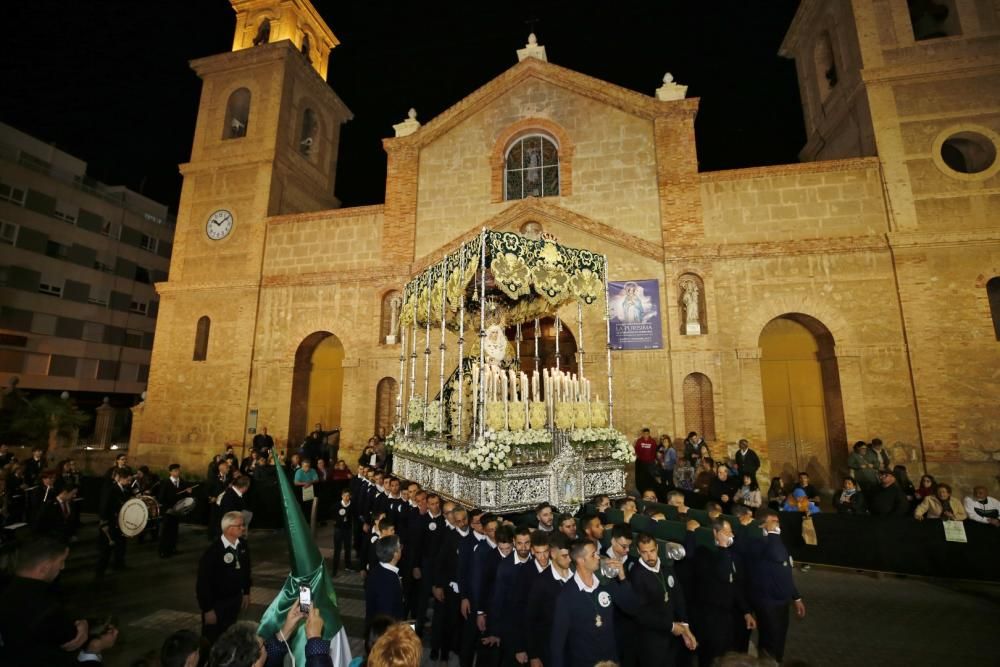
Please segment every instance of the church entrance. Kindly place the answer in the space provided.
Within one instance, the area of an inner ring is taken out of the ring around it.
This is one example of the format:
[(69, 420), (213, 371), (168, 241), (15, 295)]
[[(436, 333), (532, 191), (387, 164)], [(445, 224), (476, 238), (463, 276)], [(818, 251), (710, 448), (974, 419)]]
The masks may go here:
[[(539, 343), (538, 347), (540, 360), (539, 368), (556, 368), (556, 326), (554, 317), (544, 317), (539, 320)], [(577, 374), (577, 345), (568, 322), (561, 322), (558, 337), (558, 367), (565, 372)], [(520, 358), (521, 370), (530, 376), (535, 369), (535, 331), (534, 320), (521, 324)], [(506, 328), (505, 336), (514, 343), (516, 350), (518, 345), (516, 338), (517, 334), (516, 325)]]
[(320, 331), (309, 335), (300, 343), (295, 356), (289, 426), (288, 430), (289, 450), (296, 448), (317, 423), (321, 423), (326, 430), (340, 427), (343, 386), (343, 369), (344, 349), (338, 338), (330, 332)]
[(842, 470), (846, 469), (847, 444), (839, 376), (832, 335), (822, 323), (807, 315), (794, 313), (784, 315), (769, 322), (760, 333), (759, 345), (762, 349), (761, 372), (768, 449), (772, 476), (781, 476), (786, 482), (795, 480), (799, 471), (807, 472), (816, 487), (829, 489), (835, 487)]

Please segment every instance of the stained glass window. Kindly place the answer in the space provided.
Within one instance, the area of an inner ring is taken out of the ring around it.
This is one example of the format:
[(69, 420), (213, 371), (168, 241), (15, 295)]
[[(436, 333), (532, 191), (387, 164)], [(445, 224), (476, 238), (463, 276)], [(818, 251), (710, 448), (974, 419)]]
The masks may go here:
[(505, 166), (505, 200), (514, 200), (529, 197), (559, 196), (559, 172), (558, 149), (554, 142), (548, 138), (540, 135), (530, 135), (517, 140), (508, 151)]

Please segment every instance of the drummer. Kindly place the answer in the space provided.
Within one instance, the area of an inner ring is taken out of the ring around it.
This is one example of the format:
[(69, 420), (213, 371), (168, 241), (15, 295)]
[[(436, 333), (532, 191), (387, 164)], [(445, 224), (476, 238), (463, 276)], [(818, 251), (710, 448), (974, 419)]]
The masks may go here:
[(167, 558), (177, 553), (179, 514), (175, 512), (176, 506), (186, 499), (190, 499), (192, 487), (181, 479), (181, 466), (177, 463), (173, 463), (168, 466), (169, 474), (168, 479), (160, 484), (157, 499), (161, 506), (162, 525), (160, 534), (159, 547), (159, 558)]
[(99, 552), (96, 575), (98, 579), (102, 579), (113, 556), (113, 570), (120, 571), (125, 569), (126, 540), (120, 529), (118, 518), (122, 506), (131, 496), (129, 489), (132, 472), (126, 467), (116, 467), (112, 472), (112, 481), (105, 487), (101, 497), (98, 514), (100, 520), (99, 524), (98, 547)]

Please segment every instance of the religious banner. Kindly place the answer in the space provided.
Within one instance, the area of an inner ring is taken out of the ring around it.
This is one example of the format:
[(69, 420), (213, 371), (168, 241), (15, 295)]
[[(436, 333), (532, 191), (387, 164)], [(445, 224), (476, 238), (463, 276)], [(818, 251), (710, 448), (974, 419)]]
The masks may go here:
[(662, 326), (659, 308), (659, 292), (658, 281), (654, 279), (619, 282), (609, 282), (610, 339), (612, 348), (619, 350), (662, 349)]

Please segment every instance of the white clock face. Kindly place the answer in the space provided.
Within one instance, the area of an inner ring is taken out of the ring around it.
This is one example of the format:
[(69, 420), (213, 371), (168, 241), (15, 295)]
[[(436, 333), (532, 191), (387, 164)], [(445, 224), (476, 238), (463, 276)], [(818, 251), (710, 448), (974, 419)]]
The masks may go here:
[(232, 230), (234, 222), (233, 216), (231, 212), (224, 209), (220, 209), (212, 214), (209, 218), (206, 227), (206, 232), (208, 237), (213, 240), (221, 240), (230, 234)]

